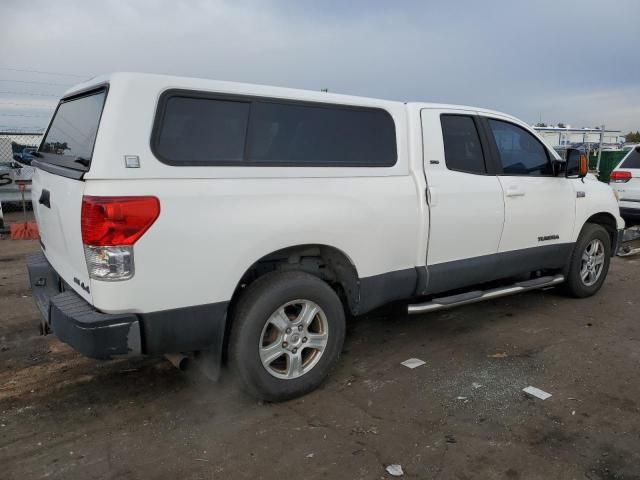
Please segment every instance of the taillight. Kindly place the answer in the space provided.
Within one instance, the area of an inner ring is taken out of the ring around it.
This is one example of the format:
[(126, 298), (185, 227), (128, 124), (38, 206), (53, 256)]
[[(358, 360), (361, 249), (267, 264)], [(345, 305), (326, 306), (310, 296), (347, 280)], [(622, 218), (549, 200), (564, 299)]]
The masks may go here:
[(614, 183), (625, 183), (631, 180), (632, 176), (631, 172), (625, 171), (613, 171), (610, 176), (610, 181)]
[(155, 197), (106, 197), (84, 196), (82, 202), (81, 225), (82, 237), (84, 245), (101, 246), (115, 246), (132, 245), (148, 230), (158, 217), (160, 212), (159, 200)]
[(90, 277), (99, 280), (125, 280), (131, 278), (134, 272), (133, 251), (133, 244), (148, 230), (158, 217), (160, 212), (160, 203), (156, 197), (148, 196), (110, 197), (84, 196), (82, 201), (81, 220), (81, 231), (87, 265)]

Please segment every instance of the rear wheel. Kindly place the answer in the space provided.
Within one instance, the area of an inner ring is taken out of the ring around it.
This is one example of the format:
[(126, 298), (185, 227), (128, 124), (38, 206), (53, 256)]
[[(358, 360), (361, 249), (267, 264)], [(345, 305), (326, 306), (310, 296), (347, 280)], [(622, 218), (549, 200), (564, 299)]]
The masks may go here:
[(303, 272), (275, 272), (263, 276), (250, 285), (242, 295), (235, 310), (229, 346), (229, 355), (232, 369), (237, 372), (247, 390), (257, 397), (271, 401), (281, 401), (302, 395), (318, 387), (335, 364), (342, 348), (345, 330), (345, 319), (343, 307), (336, 293), (321, 279)]
[(566, 281), (566, 289), (571, 295), (581, 298), (593, 295), (600, 289), (607, 275), (610, 263), (611, 253), (611, 240), (609, 234), (602, 226), (595, 224), (585, 224), (576, 244), (569, 265)]

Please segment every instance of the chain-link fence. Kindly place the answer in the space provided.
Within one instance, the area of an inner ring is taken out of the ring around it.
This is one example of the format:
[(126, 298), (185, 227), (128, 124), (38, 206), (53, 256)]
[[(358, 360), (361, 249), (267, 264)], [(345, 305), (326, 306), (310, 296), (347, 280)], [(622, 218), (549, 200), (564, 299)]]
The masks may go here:
[(10, 224), (16, 222), (24, 222), (26, 212), (27, 221), (33, 221), (31, 202), (31, 179), (34, 169), (29, 165), (33, 159), (32, 153), (38, 147), (42, 137), (41, 133), (22, 133), (0, 132), (0, 229), (6, 228)]

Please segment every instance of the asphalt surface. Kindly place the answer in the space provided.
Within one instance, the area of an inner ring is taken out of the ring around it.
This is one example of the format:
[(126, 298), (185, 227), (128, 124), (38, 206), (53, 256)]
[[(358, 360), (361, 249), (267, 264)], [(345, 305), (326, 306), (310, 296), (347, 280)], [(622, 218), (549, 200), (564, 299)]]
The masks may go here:
[[(337, 369), (320, 389), (303, 398), (280, 404), (263, 404), (240, 392), (228, 374), (216, 385), (195, 373), (183, 374), (160, 357), (103, 362), (85, 359), (52, 336), (38, 336), (38, 313), (28, 288), (23, 255), (38, 249), (37, 242), (0, 240), (0, 479), (299, 479), (387, 479), (386, 465), (401, 464), (406, 479), (640, 479), (640, 255), (613, 259), (609, 278), (600, 294), (585, 300), (568, 299), (556, 290), (538, 291), (424, 316), (406, 317), (401, 307), (389, 307), (350, 322), (344, 351)], [(552, 394), (546, 401), (529, 397), (521, 391), (530, 384)], [(427, 363), (412, 370), (399, 363), (414, 356)]]

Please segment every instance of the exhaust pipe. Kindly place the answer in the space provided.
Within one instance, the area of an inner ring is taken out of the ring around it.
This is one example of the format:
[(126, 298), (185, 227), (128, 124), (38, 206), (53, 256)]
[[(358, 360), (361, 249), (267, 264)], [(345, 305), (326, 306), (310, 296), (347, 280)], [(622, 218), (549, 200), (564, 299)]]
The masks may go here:
[(184, 371), (188, 369), (190, 365), (191, 361), (190, 357), (183, 354), (177, 353), (169, 353), (164, 355), (166, 359), (170, 361), (175, 367), (182, 371)]

